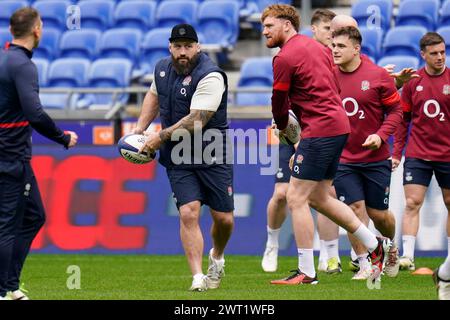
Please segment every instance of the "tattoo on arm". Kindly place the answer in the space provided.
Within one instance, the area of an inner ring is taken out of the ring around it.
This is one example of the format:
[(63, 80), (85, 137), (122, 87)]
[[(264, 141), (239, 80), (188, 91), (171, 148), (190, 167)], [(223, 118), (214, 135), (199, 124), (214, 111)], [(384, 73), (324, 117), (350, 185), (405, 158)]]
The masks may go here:
[(185, 129), (192, 133), (194, 132), (195, 124), (200, 123), (202, 128), (208, 123), (210, 119), (214, 116), (215, 112), (211, 111), (201, 110), (191, 110), (190, 114), (189, 114), (183, 118), (175, 124), (170, 127), (160, 131), (159, 136), (163, 142), (170, 140), (172, 134), (175, 130), (180, 129)]

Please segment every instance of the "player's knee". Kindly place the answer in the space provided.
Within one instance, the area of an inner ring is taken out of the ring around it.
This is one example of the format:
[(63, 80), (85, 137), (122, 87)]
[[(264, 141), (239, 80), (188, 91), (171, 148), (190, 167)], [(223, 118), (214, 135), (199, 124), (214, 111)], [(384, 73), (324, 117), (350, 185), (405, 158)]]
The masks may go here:
[(419, 199), (415, 197), (407, 197), (406, 200), (406, 207), (405, 214), (417, 214), (418, 209), (421, 207), (422, 203), (423, 202)]
[(358, 201), (349, 205), (350, 207), (358, 218), (360, 219), (364, 217), (365, 209), (364, 203), (362, 201)]
[(276, 203), (286, 202), (287, 194), (287, 186), (286, 188), (282, 187), (279, 187), (275, 189), (272, 197), (274, 201), (278, 202)]
[(222, 213), (224, 214), (217, 215), (215, 218), (215, 222), (223, 228), (228, 228), (226, 229), (233, 228), (234, 223), (234, 219), (232, 214), (230, 213)]
[[(370, 214), (370, 218), (371, 218), (375, 226), (375, 227), (388, 225), (389, 224), (391, 220), (389, 214), (390, 214), (388, 210), (384, 210), (386, 211), (378, 211), (375, 213)], [(394, 222), (395, 224), (395, 219)]]
[(289, 189), (286, 195), (286, 198), (289, 209), (292, 213), (292, 210), (304, 204), (308, 199), (296, 192), (292, 189)]
[(198, 222), (199, 214), (199, 207), (195, 205), (194, 205), (186, 204), (188, 205), (184, 205), (179, 209), (181, 222), (184, 224), (191, 224), (196, 223)]

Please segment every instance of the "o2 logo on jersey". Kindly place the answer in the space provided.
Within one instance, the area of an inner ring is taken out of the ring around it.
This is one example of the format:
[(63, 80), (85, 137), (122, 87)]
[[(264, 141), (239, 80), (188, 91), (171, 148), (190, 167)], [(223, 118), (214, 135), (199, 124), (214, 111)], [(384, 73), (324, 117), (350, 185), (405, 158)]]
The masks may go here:
[(181, 96), (182, 94), (185, 98), (187, 94), (187, 92), (186, 88), (181, 88), (180, 92)]
[[(348, 98), (343, 99), (342, 103), (348, 117), (352, 117), (353, 116), (358, 115), (358, 119), (365, 119), (365, 115), (364, 110), (359, 110), (359, 105), (355, 98), (350, 97), (346, 97)], [(348, 111), (346, 105), (347, 107), (347, 102), (351, 102), (353, 105), (353, 109), (352, 111)]]
[(430, 118), (434, 118), (438, 117), (439, 121), (443, 122), (444, 120), (445, 122), (445, 116), (444, 112), (441, 112), (441, 108), (439, 102), (433, 99), (430, 99), (425, 102), (423, 109), (424, 114), (428, 117)]

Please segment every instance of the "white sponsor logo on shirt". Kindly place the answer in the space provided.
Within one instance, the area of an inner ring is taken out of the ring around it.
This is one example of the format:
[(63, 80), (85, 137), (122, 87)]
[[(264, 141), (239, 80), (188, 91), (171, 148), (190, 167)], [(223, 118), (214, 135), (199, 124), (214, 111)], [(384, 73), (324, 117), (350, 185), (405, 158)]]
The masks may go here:
[(369, 81), (365, 80), (361, 82), (361, 89), (362, 91), (366, 91), (370, 89), (370, 85)]
[(423, 86), (419, 85), (416, 87), (416, 91), (419, 92), (423, 91)]
[(445, 95), (449, 95), (450, 93), (450, 85), (446, 84), (445, 86), (444, 84), (443, 90), (443, 94)]
[(165, 77), (166, 74), (165, 71), (161, 71), (159, 75), (160, 75), (161, 78)]

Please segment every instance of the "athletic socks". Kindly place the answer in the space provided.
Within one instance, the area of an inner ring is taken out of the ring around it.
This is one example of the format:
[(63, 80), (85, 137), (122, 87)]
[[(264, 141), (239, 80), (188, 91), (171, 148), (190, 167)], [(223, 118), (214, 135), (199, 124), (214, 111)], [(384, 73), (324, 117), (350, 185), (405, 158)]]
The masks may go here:
[(313, 249), (303, 249), (299, 248), (297, 249), (298, 253), (298, 269), (309, 277), (314, 278), (316, 275), (314, 264), (314, 260)]

